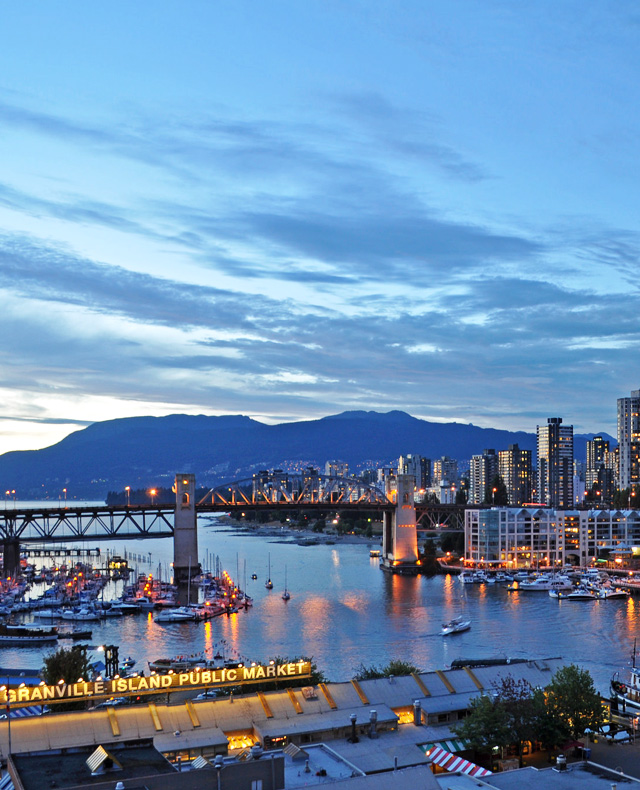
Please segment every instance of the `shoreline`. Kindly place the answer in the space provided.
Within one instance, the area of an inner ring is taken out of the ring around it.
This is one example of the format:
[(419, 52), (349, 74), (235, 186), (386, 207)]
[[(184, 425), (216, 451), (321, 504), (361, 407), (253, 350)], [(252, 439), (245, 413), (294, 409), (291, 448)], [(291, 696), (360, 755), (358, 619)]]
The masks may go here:
[(317, 545), (332, 545), (347, 544), (367, 546), (371, 548), (377, 548), (381, 546), (381, 536), (376, 535), (369, 537), (363, 535), (349, 534), (342, 535), (332, 532), (315, 532), (310, 529), (302, 529), (280, 524), (279, 520), (264, 524), (256, 522), (240, 521), (225, 515), (215, 519), (216, 523), (231, 527), (244, 534), (253, 535), (268, 538), (282, 538), (278, 542), (293, 543), (304, 546)]

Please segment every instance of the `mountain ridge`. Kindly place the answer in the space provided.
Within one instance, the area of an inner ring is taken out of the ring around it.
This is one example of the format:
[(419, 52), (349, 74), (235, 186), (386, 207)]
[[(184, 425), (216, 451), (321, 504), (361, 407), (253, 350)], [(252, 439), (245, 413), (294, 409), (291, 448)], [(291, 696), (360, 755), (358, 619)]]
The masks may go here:
[[(142, 416), (97, 422), (70, 434), (56, 444), (39, 450), (13, 451), (0, 455), (0, 484), (4, 490), (16, 490), (18, 498), (57, 498), (64, 487), (72, 498), (104, 499), (108, 491), (170, 485), (176, 473), (194, 472), (198, 485), (210, 486), (247, 477), (262, 468), (301, 468), (310, 464), (323, 467), (326, 460), (343, 460), (354, 472), (368, 462), (383, 466), (396, 462), (400, 454), (418, 454), (434, 459), (446, 455), (464, 461), (488, 448), (503, 450), (514, 443), (535, 453), (536, 437), (534, 433), (479, 427), (472, 424), (428, 422), (398, 410), (387, 412), (355, 410), (311, 420), (267, 425), (244, 415), (215, 416), (175, 414), (162, 417)], [(586, 442), (595, 433), (574, 436), (575, 458), (584, 459)]]

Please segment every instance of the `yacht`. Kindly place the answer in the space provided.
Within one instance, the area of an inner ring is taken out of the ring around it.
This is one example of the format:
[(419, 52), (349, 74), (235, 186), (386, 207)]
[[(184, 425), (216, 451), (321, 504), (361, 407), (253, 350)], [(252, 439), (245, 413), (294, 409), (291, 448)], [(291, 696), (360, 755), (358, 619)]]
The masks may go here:
[(463, 632), (470, 629), (471, 625), (471, 620), (464, 620), (462, 616), (458, 616), (447, 623), (443, 623), (441, 635), (449, 635)]
[(527, 591), (547, 591), (554, 590), (568, 592), (573, 591), (573, 585), (570, 579), (565, 576), (540, 576), (530, 581), (520, 581), (518, 589), (522, 592)]

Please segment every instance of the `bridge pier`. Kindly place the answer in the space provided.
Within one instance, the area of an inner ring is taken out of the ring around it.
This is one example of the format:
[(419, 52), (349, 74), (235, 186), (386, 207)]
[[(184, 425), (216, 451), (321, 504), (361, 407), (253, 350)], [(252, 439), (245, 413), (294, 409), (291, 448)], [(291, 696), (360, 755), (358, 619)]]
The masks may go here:
[(178, 586), (178, 599), (181, 604), (187, 603), (188, 598), (196, 599), (197, 591), (193, 590), (193, 595), (189, 596), (187, 592), (189, 588), (189, 580), (200, 573), (200, 565), (198, 559), (197, 518), (195, 504), (195, 474), (176, 474), (174, 489), (176, 496), (176, 503), (174, 521), (174, 561), (173, 566), (175, 582)]
[(20, 547), (19, 540), (15, 538), (10, 538), (3, 541), (3, 573), (5, 578), (14, 578), (17, 572), (20, 568)]
[(395, 512), (384, 512), (382, 556), (380, 566), (382, 570), (393, 573), (406, 574), (418, 574), (421, 569), (418, 553), (416, 517), (414, 498), (414, 491), (415, 481), (413, 475), (397, 475), (397, 502)]

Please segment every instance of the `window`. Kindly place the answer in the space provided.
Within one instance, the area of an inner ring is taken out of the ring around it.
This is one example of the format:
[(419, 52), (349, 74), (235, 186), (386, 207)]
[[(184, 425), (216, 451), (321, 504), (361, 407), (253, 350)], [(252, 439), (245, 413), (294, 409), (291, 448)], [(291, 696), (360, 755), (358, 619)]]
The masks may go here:
[(263, 783), (262, 779), (258, 779), (256, 780), (252, 780), (251, 785), (251, 790), (263, 790)]

